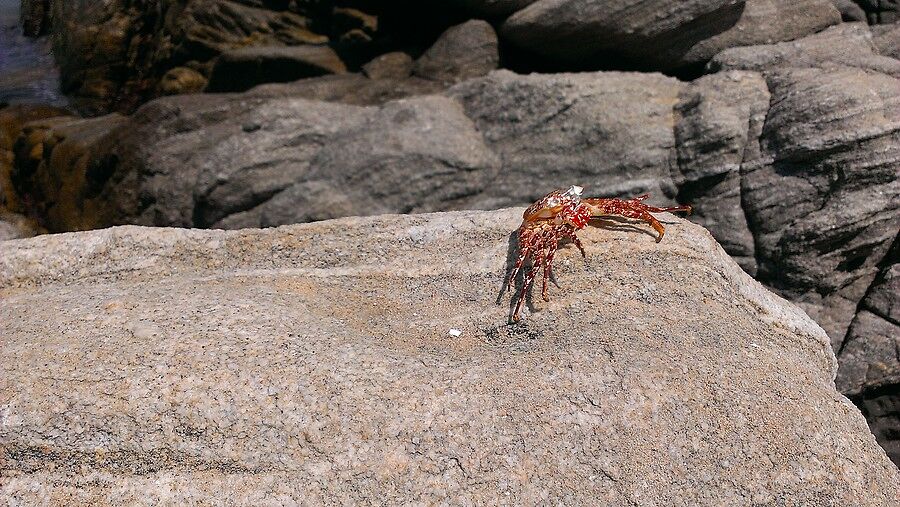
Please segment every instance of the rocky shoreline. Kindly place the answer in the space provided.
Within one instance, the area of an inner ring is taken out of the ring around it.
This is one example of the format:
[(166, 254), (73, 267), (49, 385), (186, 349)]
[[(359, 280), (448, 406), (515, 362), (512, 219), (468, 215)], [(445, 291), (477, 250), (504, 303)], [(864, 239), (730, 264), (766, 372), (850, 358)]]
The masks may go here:
[(456, 210), (484, 210), (526, 205), (555, 187), (578, 183), (591, 195), (629, 196), (650, 192), (657, 204), (692, 203), (697, 213), (690, 219), (706, 228), (743, 270), (802, 309), (826, 331), (839, 366), (835, 386), (864, 412), (873, 433), (895, 463), (900, 463), (900, 304), (900, 48), (896, 3), (838, 1), (705, 0), (603, 3), (589, 0), (456, 0), (418, 19), (411, 3), (198, 0), (156, 3), (152, 11), (142, 2), (108, 0), (87, 6), (82, 2), (23, 2), (24, 24), (33, 33), (54, 32), (65, 87), (80, 115), (44, 106), (15, 105), (0, 109), (0, 175), (10, 237), (103, 228), (118, 225), (232, 229), (269, 227), (352, 216)]

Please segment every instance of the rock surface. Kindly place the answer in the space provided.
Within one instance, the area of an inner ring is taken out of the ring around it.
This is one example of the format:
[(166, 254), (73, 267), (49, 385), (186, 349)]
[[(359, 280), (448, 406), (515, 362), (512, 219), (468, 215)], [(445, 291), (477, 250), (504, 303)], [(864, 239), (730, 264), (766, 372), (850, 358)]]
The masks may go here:
[(329, 42), (329, 37), (312, 31), (313, 20), (299, 3), (251, 0), (163, 0), (156, 2), (134, 2), (130, 0), (106, 0), (102, 2), (87, 0), (52, 0), (47, 2), (50, 27), (56, 38), (55, 55), (60, 67), (64, 91), (72, 97), (73, 104), (84, 114), (99, 115), (112, 110), (130, 112), (142, 103), (160, 94), (162, 76), (175, 67), (187, 67), (200, 72), (207, 78), (211, 62), (222, 53), (250, 46), (275, 46), (322, 45)]
[(668, 163), (675, 147), (673, 108), (682, 85), (675, 79), (656, 74), (623, 73), (535, 74), (524, 76), (505, 71), (498, 71), (486, 77), (461, 84), (451, 89), (448, 93), (460, 100), (487, 144), (503, 160), (503, 174), (486, 192), (501, 206), (532, 202), (558, 187), (561, 181), (573, 182), (605, 195), (634, 195), (649, 192), (662, 199), (675, 197), (675, 189), (670, 176)]
[(210, 502), (226, 494), (231, 502), (392, 503), (489, 503), (503, 497), (513, 504), (699, 505), (749, 502), (891, 506), (899, 501), (900, 474), (876, 444), (857, 409), (833, 389), (835, 362), (825, 333), (795, 307), (766, 291), (738, 268), (702, 229), (667, 215), (667, 236), (661, 244), (634, 230), (588, 228), (581, 235), (589, 254), (585, 262), (572, 247), (563, 248), (556, 258), (558, 288), (518, 325), (508, 325), (509, 305), (495, 302), (513, 258), (508, 248), (522, 209), (493, 212), (351, 218), (269, 230), (219, 231), (159, 230), (129, 227), (0, 243), (0, 376), (2, 495), (17, 502), (49, 505), (134, 503), (164, 499), (173, 503)]
[(852, 0), (832, 0), (832, 2), (840, 12), (843, 21), (848, 22), (858, 22), (860, 21), (865, 22), (867, 18), (866, 13), (859, 4), (858, 4)]
[(279, 46), (254, 46), (226, 51), (216, 58), (206, 90), (210, 92), (234, 92), (245, 91), (261, 83), (286, 82), (329, 74), (340, 74), (346, 72), (346, 66), (332, 49), (326, 46), (315, 46), (306, 45), (289, 47)]
[(591, 66), (628, 65), (645, 70), (673, 70), (705, 63), (718, 52), (726, 48), (794, 39), (820, 30), (841, 20), (840, 14), (829, 0), (804, 0), (789, 2), (770, 0), (696, 0), (673, 2), (666, 0), (641, 1), (623, 0), (600, 2), (589, 0), (540, 0), (514, 14), (503, 23), (501, 35), (517, 46), (546, 57), (581, 66)]
[(836, 383), (837, 387), (847, 394), (864, 413), (875, 436), (896, 464), (900, 465), (900, 400), (897, 387), (900, 383), (900, 240), (895, 240), (892, 251), (884, 261), (882, 269), (870, 287), (857, 312), (838, 353), (840, 367)]
[(892, 25), (872, 27), (873, 35), (873, 42), (880, 54), (891, 57), (896, 59), (900, 59), (900, 23)]
[(260, 85), (247, 92), (248, 96), (258, 98), (299, 98), (356, 105), (381, 105), (390, 101), (409, 97), (439, 93), (446, 88), (445, 84), (412, 76), (404, 78), (369, 78), (359, 72), (299, 80), (291, 83), (275, 83)]
[(59, 224), (65, 224), (66, 230), (83, 230), (97, 227), (96, 217), (104, 205), (95, 200), (109, 178), (104, 169), (96, 164), (96, 159), (106, 152), (107, 146), (103, 142), (106, 136), (125, 124), (126, 119), (117, 113), (105, 116), (87, 119), (75, 117), (54, 117), (26, 124), (16, 146), (16, 169), (12, 176), (21, 197), (31, 203), (29, 211), (46, 221), (47, 227), (53, 232)]
[(159, 95), (170, 95), (196, 93), (202, 92), (206, 87), (208, 83), (208, 79), (202, 74), (196, 70), (185, 67), (176, 67), (166, 72), (160, 80), (159, 87)]
[(726, 50), (715, 57), (709, 69), (757, 69), (765, 74), (772, 103), (760, 141), (764, 163), (744, 165), (742, 181), (742, 203), (755, 240), (759, 279), (800, 305), (828, 331), (841, 366), (838, 387), (862, 408), (879, 440), (900, 466), (900, 396), (896, 395), (900, 381), (896, 322), (883, 312), (873, 311), (871, 297), (886, 299), (884, 282), (900, 260), (896, 254), (887, 253), (900, 228), (900, 92), (898, 60), (882, 56), (864, 24), (844, 24), (794, 42)]
[(888, 24), (895, 23), (900, 20), (900, 3), (896, 0), (854, 0), (865, 10), (867, 18), (870, 24), (874, 25), (879, 24)]
[[(364, 107), (287, 98), (270, 99), (236, 95), (203, 95), (162, 98), (142, 108), (122, 127), (100, 142), (109, 148), (92, 160), (93, 173), (103, 177), (99, 191), (75, 193), (70, 206), (89, 208), (94, 212), (80, 216), (97, 227), (116, 222), (193, 227), (258, 227), (310, 221), (343, 216), (459, 208), (492, 180), (499, 164), (457, 102), (444, 97), (430, 96), (392, 102), (381, 107)], [(57, 231), (80, 227), (65, 216), (50, 222)]]
[(19, 195), (14, 189), (12, 175), (15, 168), (15, 145), (21, 134), (24, 126), (30, 122), (47, 118), (68, 115), (68, 111), (58, 107), (41, 105), (18, 104), (0, 108), (0, 208), (6, 208), (18, 211), (25, 211)]
[(476, 17), (483, 18), (493, 18), (504, 17), (524, 8), (538, 0), (448, 0), (448, 3), (461, 7), (467, 12)]
[(897, 176), (900, 165), (900, 80), (885, 75), (849, 68), (823, 72), (813, 69), (785, 69), (766, 74), (772, 103), (761, 138), (765, 163), (743, 168), (743, 200), (749, 223), (755, 234), (760, 279), (798, 303), (831, 334), (837, 351), (856, 310), (900, 228), (900, 181)]
[(481, 20), (471, 20), (450, 28), (440, 36), (436, 42), (416, 61), (413, 70), (414, 74), (425, 79), (448, 83), (458, 82), (485, 75), (499, 66), (499, 51), (497, 35), (491, 25)]
[(853, 67), (882, 73), (900, 78), (900, 60), (887, 56), (882, 56), (881, 51), (874, 45), (872, 35), (867, 25), (860, 23), (844, 23), (798, 40), (770, 45), (762, 45), (728, 49), (715, 56), (708, 65), (711, 72), (736, 69), (762, 71), (776, 69), (782, 67), (802, 67), (819, 68), (827, 70), (843, 67)]
[(379, 56), (362, 66), (362, 72), (371, 79), (404, 79), (412, 75), (414, 62), (411, 56), (402, 52), (391, 52)]

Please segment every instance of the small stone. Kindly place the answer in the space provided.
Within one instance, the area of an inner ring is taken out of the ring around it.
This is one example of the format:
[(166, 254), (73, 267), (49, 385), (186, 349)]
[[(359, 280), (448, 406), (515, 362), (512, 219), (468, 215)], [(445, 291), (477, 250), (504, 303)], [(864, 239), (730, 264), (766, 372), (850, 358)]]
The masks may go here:
[(411, 56), (402, 52), (391, 52), (379, 56), (362, 66), (362, 70), (365, 75), (371, 79), (401, 79), (409, 77), (412, 73), (413, 69), (413, 60)]

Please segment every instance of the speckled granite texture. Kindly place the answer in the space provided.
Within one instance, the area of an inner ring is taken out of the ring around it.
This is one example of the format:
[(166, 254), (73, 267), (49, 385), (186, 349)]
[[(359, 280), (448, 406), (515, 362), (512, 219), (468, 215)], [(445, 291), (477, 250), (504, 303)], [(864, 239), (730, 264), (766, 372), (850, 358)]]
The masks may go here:
[(618, 223), (582, 231), (587, 261), (569, 246), (558, 253), (550, 303), (537, 300), (520, 324), (508, 325), (510, 294), (500, 295), (521, 208), (496, 211), (350, 218), (264, 230), (212, 231), (126, 227), (2, 242), (0, 252), (0, 495), (14, 505), (319, 505), (323, 504), (694, 505), (897, 505), (900, 476), (868, 430), (858, 410), (834, 389), (835, 361), (827, 335), (800, 310), (765, 290), (743, 272), (702, 228), (665, 214), (666, 238), (657, 245), (644, 226)]

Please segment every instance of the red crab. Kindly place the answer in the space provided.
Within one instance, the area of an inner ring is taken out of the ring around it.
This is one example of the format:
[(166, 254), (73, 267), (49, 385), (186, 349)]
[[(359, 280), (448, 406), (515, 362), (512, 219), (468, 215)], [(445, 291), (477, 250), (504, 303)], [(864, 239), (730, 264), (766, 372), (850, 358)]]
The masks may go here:
[(648, 198), (648, 194), (625, 200), (610, 198), (581, 198), (583, 187), (573, 186), (565, 191), (557, 190), (550, 193), (527, 208), (523, 216), (523, 221), (518, 231), (519, 255), (508, 281), (510, 290), (514, 285), (517, 274), (526, 261), (530, 261), (531, 268), (526, 272), (513, 315), (513, 321), (518, 321), (521, 307), (538, 271), (543, 268), (542, 298), (548, 302), (547, 283), (551, 273), (552, 262), (560, 240), (570, 239), (585, 257), (584, 249), (575, 232), (582, 229), (593, 219), (608, 216), (619, 216), (647, 221), (658, 233), (657, 242), (662, 240), (665, 230), (663, 226), (651, 213), (683, 211), (690, 213), (692, 206), (657, 207), (647, 206), (642, 201)]

